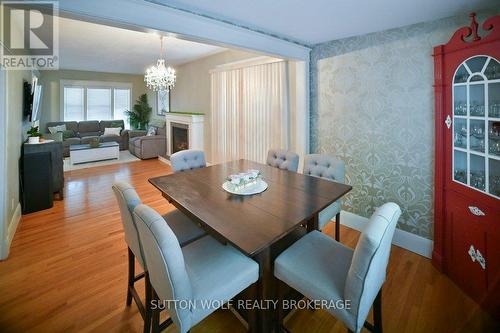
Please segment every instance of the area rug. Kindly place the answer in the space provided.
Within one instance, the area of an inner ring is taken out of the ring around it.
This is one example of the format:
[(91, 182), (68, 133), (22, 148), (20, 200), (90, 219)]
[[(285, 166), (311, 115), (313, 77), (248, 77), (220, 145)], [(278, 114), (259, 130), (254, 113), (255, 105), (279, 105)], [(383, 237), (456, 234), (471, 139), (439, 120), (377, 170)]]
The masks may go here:
[(68, 157), (64, 159), (64, 164), (63, 169), (65, 172), (68, 171), (90, 168), (108, 165), (126, 163), (140, 161), (140, 159), (136, 157), (126, 150), (119, 152), (119, 160), (112, 160), (93, 162), (86, 163), (74, 165), (70, 164), (70, 158)]

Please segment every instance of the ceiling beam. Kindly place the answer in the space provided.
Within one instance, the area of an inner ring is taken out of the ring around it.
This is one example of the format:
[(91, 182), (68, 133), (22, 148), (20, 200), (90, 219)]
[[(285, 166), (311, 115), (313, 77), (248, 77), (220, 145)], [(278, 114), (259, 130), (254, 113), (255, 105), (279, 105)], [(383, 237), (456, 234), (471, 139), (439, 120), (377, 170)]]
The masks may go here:
[(184, 11), (150, 2), (137, 0), (88, 0), (84, 1), (78, 0), (59, 0), (59, 10), (61, 15), (99, 23), (121, 27), (137, 27), (138, 30), (156, 32), (168, 32), (172, 35), (180, 38), (222, 46), (228, 46), (262, 52), (275, 56), (292, 59), (309, 61), (310, 48), (266, 34)]

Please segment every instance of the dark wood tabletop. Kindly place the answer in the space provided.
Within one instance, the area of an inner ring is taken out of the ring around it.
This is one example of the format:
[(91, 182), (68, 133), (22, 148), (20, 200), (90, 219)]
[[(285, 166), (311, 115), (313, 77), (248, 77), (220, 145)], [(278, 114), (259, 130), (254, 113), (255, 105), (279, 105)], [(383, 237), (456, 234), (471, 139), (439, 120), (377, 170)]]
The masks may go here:
[[(205, 227), (249, 256), (254, 256), (302, 224), (306, 223), (315, 217), (319, 212), (351, 190), (351, 186), (293, 172), (282, 170), (258, 163), (246, 160), (239, 160), (226, 163), (150, 179), (150, 183), (160, 190), (165, 198), (175, 206), (196, 221), (200, 222)], [(261, 171), (263, 178), (269, 185), (266, 191), (259, 194), (248, 196), (232, 195), (221, 188), (228, 175), (248, 170), (256, 169)]]

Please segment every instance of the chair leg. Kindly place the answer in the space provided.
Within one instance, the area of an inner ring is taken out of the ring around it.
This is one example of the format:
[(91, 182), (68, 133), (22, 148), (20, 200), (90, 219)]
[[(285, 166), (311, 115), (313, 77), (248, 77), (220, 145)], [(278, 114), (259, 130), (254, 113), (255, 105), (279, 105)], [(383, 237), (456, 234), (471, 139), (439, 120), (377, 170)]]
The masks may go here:
[(335, 239), (336, 241), (340, 241), (340, 212), (336, 214), (335, 221)]
[(151, 324), (152, 312), (152, 290), (149, 278), (149, 275), (147, 271), (145, 273), (145, 313), (144, 324), (144, 328), (143, 332), (146, 333), (150, 333)]
[(284, 293), (282, 283), (284, 283), (280, 280), (278, 278), (276, 282), (277, 292), (277, 298), (278, 304), (277, 302), (276, 317), (276, 325), (275, 330), (277, 333), (281, 333), (282, 331), (284, 316), (283, 301), (284, 297)]
[(374, 301), (373, 307), (374, 325), (374, 329), (375, 333), (382, 333), (382, 289), (381, 288), (378, 294)]
[[(160, 309), (158, 305), (155, 309), (152, 309), (152, 333), (160, 333)], [(153, 288), (151, 288), (152, 290), (152, 299), (156, 301), (158, 301), (159, 300), (157, 295)]]
[(284, 325), (284, 321), (285, 313), (283, 308), (283, 304), (286, 294), (285, 296), (286, 287), (285, 283), (278, 279), (277, 280), (277, 298), (278, 304), (277, 302), (276, 321), (275, 332), (278, 333), (284, 332), (286, 333), (290, 333), (290, 332)]
[[(258, 332), (259, 326), (257, 322), (257, 309), (250, 309), (248, 312), (248, 316), (247, 320), (248, 326), (248, 332), (252, 333), (257, 332)], [(253, 301), (257, 300), (258, 289), (258, 285), (257, 282), (248, 287), (248, 298)]]
[(127, 294), (126, 305), (130, 307), (132, 300), (132, 294), (131, 290), (134, 286), (135, 278), (135, 258), (134, 253), (130, 250), (132, 249), (128, 248), (128, 277)]

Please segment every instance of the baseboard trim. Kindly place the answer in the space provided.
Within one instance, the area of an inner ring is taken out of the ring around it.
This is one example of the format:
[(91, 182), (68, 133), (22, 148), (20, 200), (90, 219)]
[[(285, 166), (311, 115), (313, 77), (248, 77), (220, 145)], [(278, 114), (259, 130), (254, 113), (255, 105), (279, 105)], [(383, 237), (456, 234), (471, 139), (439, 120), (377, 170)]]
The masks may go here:
[(159, 155), (158, 158), (158, 160), (168, 165), (172, 165), (171, 164), (170, 160), (163, 156)]
[(16, 231), (18, 226), (21, 219), (22, 211), (20, 203), (19, 202), (15, 210), (12, 218), (9, 224), (5, 238), (2, 243), (2, 247), (1, 256), (0, 260), (5, 260), (8, 256), (10, 251), (10, 247)]
[[(417, 235), (408, 232), (400, 229), (396, 229), (395, 232), (392, 243), (393, 244), (400, 247), (425, 257), (430, 258), (432, 257), (433, 241)], [(353, 213), (345, 211), (341, 211), (341, 224), (349, 227), (356, 230), (361, 231), (368, 221), (368, 218), (363, 217)]]

